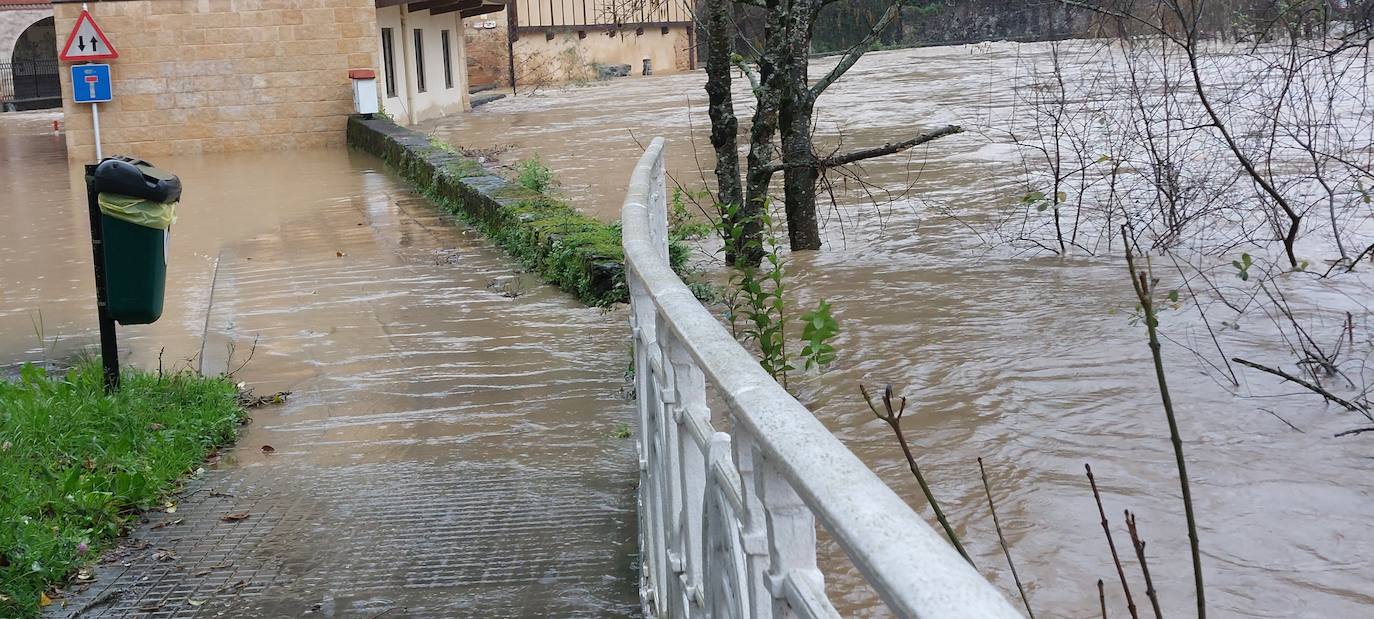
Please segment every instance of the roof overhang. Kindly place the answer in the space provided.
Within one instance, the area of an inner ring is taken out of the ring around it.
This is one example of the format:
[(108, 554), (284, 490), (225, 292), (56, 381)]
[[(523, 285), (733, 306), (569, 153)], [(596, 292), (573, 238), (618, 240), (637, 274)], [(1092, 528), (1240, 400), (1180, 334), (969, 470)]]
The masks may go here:
[(380, 8), (395, 6), (404, 6), (404, 10), (409, 13), (429, 11), (431, 15), (439, 15), (448, 13), (457, 12), (464, 18), (487, 14), (500, 11), (506, 8), (506, 2), (499, 0), (375, 0), (375, 7)]

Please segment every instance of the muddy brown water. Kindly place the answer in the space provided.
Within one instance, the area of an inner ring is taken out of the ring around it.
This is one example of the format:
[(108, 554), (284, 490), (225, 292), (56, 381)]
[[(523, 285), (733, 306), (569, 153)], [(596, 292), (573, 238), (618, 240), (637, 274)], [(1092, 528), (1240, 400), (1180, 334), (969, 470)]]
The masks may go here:
[[(885, 427), (866, 410), (856, 385), (892, 383), (911, 398), (906, 425), (926, 474), (984, 574), (1016, 597), (992, 527), (975, 459), (984, 458), (1008, 541), (1035, 610), (1042, 616), (1097, 617), (1096, 579), (1105, 579), (1113, 615), (1124, 616), (1124, 603), (1082, 468), (1090, 461), (1100, 483), (1119, 549), (1130, 555), (1121, 510), (1137, 513), (1154, 579), (1167, 614), (1188, 615), (1193, 607), (1191, 570), (1176, 471), (1142, 330), (1127, 323), (1134, 302), (1123, 264), (1109, 258), (1039, 257), (989, 248), (975, 232), (988, 223), (990, 207), (1017, 200), (1020, 169), (1006, 146), (977, 135), (960, 135), (915, 152), (864, 166), (879, 200), (896, 199), (877, 208), (855, 186), (828, 215), (825, 249), (790, 258), (799, 308), (828, 298), (840, 323), (839, 359), (826, 373), (794, 381), (794, 392), (845, 442), (916, 507), (931, 515)], [(1374, 541), (1365, 524), (1374, 505), (1369, 440), (1332, 439), (1333, 433), (1363, 424), (1351, 415), (1261, 377), (1242, 374), (1241, 396), (1224, 388), (1178, 345), (1166, 343), (1166, 361), (1180, 415), (1200, 524), (1209, 605), (1215, 616), (1358, 617), (1374, 615)], [(711, 162), (700, 72), (553, 90), (502, 100), (468, 114), (424, 124), (421, 129), (466, 147), (512, 146), (502, 162), (537, 155), (558, 175), (563, 193), (585, 211), (610, 222), (616, 217), (629, 172), (644, 143), (657, 134), (668, 138), (669, 173), (687, 187), (700, 187)], [(869, 145), (943, 123), (977, 124), (1016, 105), (1006, 85), (1033, 46), (983, 45), (872, 54), (821, 100), (821, 132), (830, 143)], [(833, 544), (824, 546), (828, 588), (845, 616), (884, 616), (880, 603)], [(1221, 336), (1235, 351), (1283, 362), (1288, 356), (1261, 324), (1247, 324), (1241, 333)], [(1164, 315), (1165, 331), (1179, 341), (1196, 343), (1205, 338), (1187, 309)], [(1293, 287), (1324, 305), (1369, 313), (1334, 290), (1294, 280)], [(1147, 614), (1144, 587), (1133, 559), (1126, 558), (1135, 602)], [(1297, 433), (1261, 409), (1275, 411), (1304, 431)]]
[[(158, 616), (495, 617), (600, 617), (636, 615), (633, 442), (613, 436), (634, 414), (620, 392), (627, 357), (624, 313), (595, 310), (516, 271), (513, 262), (478, 235), (453, 223), (383, 170), (373, 157), (342, 150), (191, 156), (153, 162), (182, 176), (185, 192), (171, 241), (167, 310), (157, 324), (120, 328), (123, 362), (145, 369), (201, 367), (209, 374), (229, 370), (260, 394), (290, 390), (286, 404), (256, 410), (238, 445), (180, 494), (176, 513), (153, 512), (132, 537), (148, 545), (97, 570), (93, 584), (74, 588), (48, 611), (50, 616), (123, 617), (154, 607)], [(61, 136), (50, 136), (51, 114), (0, 115), (0, 292), (0, 359), (5, 363), (63, 361), (96, 343), (90, 249), (80, 167), (67, 164)], [(250, 513), (241, 523), (225, 523), (222, 514)]]

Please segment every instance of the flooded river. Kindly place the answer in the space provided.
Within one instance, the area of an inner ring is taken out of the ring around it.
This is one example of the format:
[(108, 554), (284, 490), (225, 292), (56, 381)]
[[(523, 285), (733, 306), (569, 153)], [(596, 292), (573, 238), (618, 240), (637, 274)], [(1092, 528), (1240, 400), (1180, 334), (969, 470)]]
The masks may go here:
[[(903, 495), (929, 514), (885, 425), (873, 418), (858, 395), (857, 385), (891, 383), (913, 400), (905, 426), (927, 475), (984, 574), (1014, 593), (992, 526), (974, 458), (984, 458), (1005, 532), (1034, 607), (1043, 616), (1097, 616), (1096, 580), (1105, 579), (1113, 615), (1125, 609), (1082, 465), (1092, 463), (1120, 549), (1130, 555), (1121, 510), (1136, 512), (1148, 546), (1151, 572), (1166, 613), (1186, 616), (1193, 604), (1191, 572), (1177, 477), (1143, 329), (1127, 321), (1135, 301), (1122, 263), (1113, 258), (1036, 256), (989, 246), (980, 235), (996, 208), (1016, 202), (1024, 192), (1020, 167), (1008, 147), (971, 132), (863, 166), (885, 203), (847, 198), (828, 214), (825, 249), (790, 258), (800, 308), (828, 298), (841, 327), (838, 361), (826, 373), (793, 382), (794, 390), (826, 424)], [(1360, 617), (1374, 615), (1374, 538), (1365, 528), (1374, 500), (1370, 438), (1331, 436), (1360, 424), (1360, 418), (1256, 374), (1242, 374), (1239, 390), (1223, 386), (1182, 346), (1166, 342), (1165, 357), (1182, 426), (1200, 524), (1209, 605), (1217, 616)], [(539, 92), (504, 100), (421, 128), (453, 143), (480, 149), (508, 143), (507, 162), (536, 154), (556, 172), (564, 194), (585, 211), (613, 221), (641, 143), (658, 134), (669, 139), (669, 172), (686, 187), (702, 187), (711, 163), (701, 72)], [(945, 123), (977, 124), (1017, 105), (1007, 80), (1034, 46), (988, 45), (872, 53), (821, 100), (821, 133), (830, 141), (866, 147)], [(834, 546), (826, 546), (828, 587), (847, 616), (883, 616), (880, 604)], [(1250, 324), (1222, 341), (1255, 356), (1292, 363), (1262, 324)], [(1163, 314), (1162, 329), (1181, 343), (1196, 344), (1201, 337), (1191, 306)], [(1293, 280), (1295, 292), (1343, 308), (1352, 302), (1319, 284)], [(1145, 607), (1144, 587), (1132, 560), (1127, 558), (1136, 604)], [(1264, 410), (1272, 411), (1303, 431), (1295, 431)], [(1368, 329), (1368, 312), (1355, 315)]]

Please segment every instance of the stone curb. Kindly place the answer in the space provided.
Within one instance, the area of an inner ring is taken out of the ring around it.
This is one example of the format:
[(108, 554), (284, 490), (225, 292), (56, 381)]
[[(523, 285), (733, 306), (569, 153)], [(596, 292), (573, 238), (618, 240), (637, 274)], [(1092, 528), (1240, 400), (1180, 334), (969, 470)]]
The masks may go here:
[(592, 306), (604, 306), (628, 300), (624, 276), (624, 257), (620, 246), (619, 228), (581, 214), (568, 204), (523, 189), (492, 172), (476, 160), (435, 146), (427, 136), (380, 118), (366, 119), (353, 115), (347, 125), (347, 144), (377, 157), (434, 202), (477, 228), (527, 267), (541, 274), (544, 279)]

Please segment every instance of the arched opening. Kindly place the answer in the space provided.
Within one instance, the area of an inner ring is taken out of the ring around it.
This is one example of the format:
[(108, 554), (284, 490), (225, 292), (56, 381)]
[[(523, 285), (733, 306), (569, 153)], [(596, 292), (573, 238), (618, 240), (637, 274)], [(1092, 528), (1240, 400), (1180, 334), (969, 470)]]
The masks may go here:
[(61, 94), (55, 25), (53, 17), (46, 17), (32, 24), (21, 33), (16, 42), (9, 59), (0, 59), (0, 97), (7, 109), (23, 110), (56, 107), (61, 106)]

